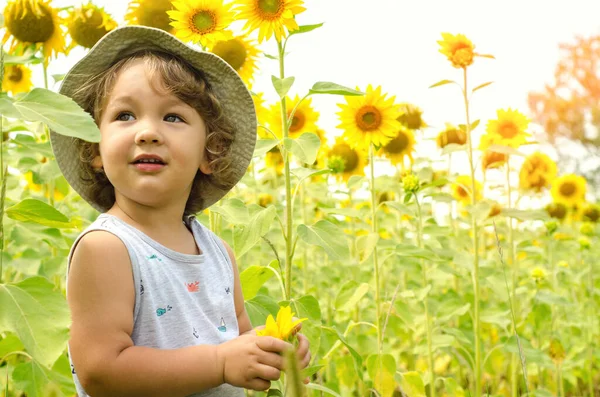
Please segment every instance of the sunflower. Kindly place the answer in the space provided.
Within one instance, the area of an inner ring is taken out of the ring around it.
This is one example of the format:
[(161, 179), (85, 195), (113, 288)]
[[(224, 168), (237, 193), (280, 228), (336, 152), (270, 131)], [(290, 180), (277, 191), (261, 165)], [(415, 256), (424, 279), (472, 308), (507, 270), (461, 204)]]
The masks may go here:
[(76, 44), (86, 48), (91, 48), (107, 33), (117, 27), (117, 23), (113, 20), (111, 16), (104, 11), (104, 9), (96, 6), (90, 2), (87, 4), (73, 10), (70, 14), (66, 22), (68, 30), (73, 40), (72, 48)]
[(242, 19), (247, 21), (243, 28), (249, 32), (259, 29), (258, 39), (259, 43), (269, 39), (274, 35), (277, 41), (280, 42), (282, 38), (286, 37), (284, 26), (290, 31), (298, 30), (299, 27), (295, 20), (294, 16), (306, 10), (303, 6), (303, 0), (240, 0), (236, 8), (238, 12), (237, 19)]
[(487, 150), (483, 153), (481, 160), (483, 169), (487, 170), (491, 168), (496, 168), (500, 167), (506, 163), (508, 157), (509, 156), (503, 153), (495, 152)]
[(442, 40), (437, 42), (440, 46), (439, 52), (446, 56), (454, 68), (465, 68), (473, 63), (474, 54), (474, 46), (470, 40), (465, 35), (461, 34), (453, 35), (449, 33), (442, 33)]
[(50, 6), (50, 0), (14, 0), (7, 4), (4, 10), (4, 17), (6, 29), (2, 42), (4, 45), (11, 38), (11, 42), (9, 52), (14, 53), (18, 53), (22, 52), (24, 48), (34, 44), (36, 51), (42, 49), (45, 64), (49, 58), (57, 55), (61, 52), (65, 52), (65, 43), (64, 36), (61, 31), (60, 23), (61, 23), (57, 10)]
[[(466, 175), (462, 175), (457, 177), (455, 181), (451, 187), (453, 197), (464, 205), (471, 204), (472, 178)], [(475, 181), (475, 200), (477, 201), (482, 198), (482, 185), (477, 181)]]
[(212, 46), (211, 51), (226, 61), (240, 76), (250, 89), (257, 66), (256, 64), (259, 51), (252, 41), (247, 36), (238, 36), (228, 40), (218, 41)]
[(18, 93), (30, 91), (33, 85), (31, 81), (32, 72), (29, 68), (23, 65), (10, 65), (6, 64), (2, 84), (2, 92), (10, 92), (14, 95)]
[(582, 216), (584, 220), (591, 222), (597, 222), (600, 218), (600, 208), (598, 205), (594, 204), (587, 203), (584, 207), (583, 210), (583, 214)]
[(142, 25), (157, 28), (171, 33), (174, 28), (170, 25), (171, 21), (167, 12), (168, 11), (173, 10), (172, 0), (130, 0), (125, 18), (131, 25)]
[(568, 211), (567, 207), (564, 204), (560, 203), (552, 203), (548, 205), (545, 208), (547, 212), (551, 217), (556, 219), (561, 220), (565, 219), (566, 216)]
[(233, 32), (226, 30), (233, 21), (233, 14), (231, 10), (231, 4), (224, 4), (222, 0), (176, 0), (172, 3), (175, 9), (166, 12), (172, 20), (171, 24), (175, 29), (175, 36), (185, 41), (192, 41), (200, 44), (205, 47), (212, 47), (216, 42), (230, 40)]
[(415, 139), (413, 131), (405, 127), (401, 127), (396, 134), (397, 135), (380, 149), (380, 153), (386, 157), (395, 165), (399, 163), (404, 164), (404, 158), (408, 157), (411, 163), (413, 162), (413, 157), (412, 155), (414, 151)]
[(529, 135), (525, 130), (527, 129), (529, 123), (529, 119), (517, 110), (508, 109), (506, 110), (501, 109), (497, 110), (497, 120), (489, 120), (485, 130), (489, 136), (489, 143), (517, 148), (524, 143)]
[(353, 148), (341, 138), (338, 138), (333, 146), (329, 151), (327, 158), (327, 166), (331, 169), (333, 174), (339, 179), (340, 178), (346, 181), (353, 175), (364, 175), (364, 168), (368, 163), (367, 154), (357, 148)]
[(446, 128), (437, 135), (436, 141), (439, 148), (443, 148), (450, 144), (464, 145), (467, 141), (467, 136), (465, 132), (459, 128), (455, 127), (447, 122), (446, 124)]
[[(295, 112), (289, 128), (289, 137), (297, 137), (306, 132), (316, 132), (317, 128), (316, 123), (319, 117), (318, 113), (314, 111), (311, 105), (312, 98), (308, 98), (303, 100), (297, 108)], [(268, 122), (270, 130), (275, 133), (278, 138), (283, 138), (280, 104), (276, 103), (270, 107), (268, 115)], [(294, 99), (286, 97), (287, 117), (289, 118), (292, 111), (301, 99), (297, 94)]]
[(555, 179), (552, 184), (551, 191), (552, 196), (555, 202), (564, 204), (568, 207), (572, 207), (585, 201), (586, 187), (586, 180), (581, 176), (573, 174), (567, 174)]
[(536, 152), (526, 158), (519, 172), (519, 185), (522, 190), (532, 190), (539, 193), (545, 188), (550, 187), (551, 181), (556, 177), (557, 171), (556, 163), (546, 155), (540, 152)]
[(406, 127), (413, 130), (419, 130), (428, 126), (424, 121), (422, 116), (423, 112), (420, 108), (412, 104), (408, 103), (400, 103), (400, 111), (401, 113), (397, 120), (402, 123)]
[(397, 132), (401, 129), (402, 125), (397, 119), (400, 115), (398, 106), (394, 104), (395, 96), (386, 99), (386, 94), (382, 95), (380, 86), (374, 90), (370, 84), (367, 88), (365, 96), (345, 96), (347, 104), (337, 104), (342, 110), (337, 113), (340, 117), (342, 123), (336, 127), (345, 130), (345, 136), (353, 147), (360, 147), (366, 149), (372, 144), (379, 147), (388, 143), (391, 139), (396, 137)]

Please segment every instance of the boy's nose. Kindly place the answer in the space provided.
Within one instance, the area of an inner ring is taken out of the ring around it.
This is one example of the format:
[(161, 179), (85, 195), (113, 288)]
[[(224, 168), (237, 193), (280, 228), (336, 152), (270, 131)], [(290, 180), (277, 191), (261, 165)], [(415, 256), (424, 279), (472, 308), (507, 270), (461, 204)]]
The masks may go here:
[(137, 132), (135, 139), (136, 144), (153, 143), (162, 143), (162, 138), (160, 133), (156, 129), (156, 127), (146, 127)]

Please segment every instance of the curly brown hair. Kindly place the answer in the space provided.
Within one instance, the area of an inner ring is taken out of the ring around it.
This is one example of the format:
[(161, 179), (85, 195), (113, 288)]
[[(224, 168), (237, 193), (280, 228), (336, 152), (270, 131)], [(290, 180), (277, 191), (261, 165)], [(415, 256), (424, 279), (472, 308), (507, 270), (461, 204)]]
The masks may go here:
[[(211, 185), (224, 191), (233, 188), (231, 162), (231, 146), (234, 139), (234, 130), (232, 125), (227, 119), (218, 100), (202, 72), (189, 65), (186, 61), (168, 53), (144, 50), (130, 55), (118, 61), (108, 68), (90, 79), (73, 94), (73, 99), (86, 111), (92, 115), (98, 126), (108, 99), (120, 72), (136, 60), (141, 59), (145, 62), (150, 78), (156, 74), (160, 76), (161, 88), (194, 108), (202, 118), (206, 127), (206, 137), (205, 154), (212, 172), (209, 176), (199, 170), (195, 176), (190, 194), (185, 206), (184, 217), (195, 214), (205, 207), (201, 193), (206, 185)], [(83, 165), (80, 169), (80, 179), (90, 187), (91, 194), (105, 211), (111, 208), (115, 201), (114, 188), (102, 170), (94, 169), (91, 162), (99, 153), (99, 144), (73, 138), (78, 149), (80, 160)]]

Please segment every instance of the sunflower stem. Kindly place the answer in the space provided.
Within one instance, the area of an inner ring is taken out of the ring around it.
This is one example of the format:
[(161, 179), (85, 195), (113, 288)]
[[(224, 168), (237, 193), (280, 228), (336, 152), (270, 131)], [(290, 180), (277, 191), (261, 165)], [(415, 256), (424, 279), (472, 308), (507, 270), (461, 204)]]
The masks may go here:
[[(284, 173), (286, 197), (286, 213), (285, 224), (286, 228), (285, 239), (286, 244), (285, 277), (285, 284), (286, 298), (290, 300), (291, 294), (291, 272), (293, 256), (293, 222), (291, 185), (290, 164), (290, 158), (289, 153), (282, 144), (281, 151), (284, 162)], [(280, 102), (282, 124), (283, 138), (288, 138), (289, 135), (288, 120), (285, 95)], [(284, 56), (285, 56), (284, 47), (280, 41), (277, 41), (279, 57), (278, 56), (279, 63), (280, 79), (285, 79)]]
[(590, 299), (589, 306), (589, 313), (588, 317), (589, 321), (589, 335), (588, 348), (589, 370), (589, 374), (588, 385), (590, 396), (593, 397), (594, 395), (594, 379), (593, 375), (594, 361), (594, 350), (593, 346), (594, 340), (594, 323), (595, 319), (594, 300), (593, 261), (588, 255), (586, 255), (589, 266), (589, 295)]
[[(432, 329), (427, 296), (425, 296), (424, 301), (425, 314), (426, 318), (427, 340), (429, 368), (431, 378), (430, 381), (430, 397), (436, 397), (436, 390), (435, 385), (436, 383), (434, 367), (434, 361), (432, 343)], [(422, 210), (416, 192), (414, 195), (417, 208), (417, 244), (419, 248), (423, 249), (422, 228)], [(427, 275), (427, 266), (425, 260), (421, 258), (421, 264), (423, 275), (424, 287), (425, 289), (429, 285)]]
[[(4, 242), (4, 227), (3, 222), (6, 185), (6, 170), (4, 164), (4, 144), (3, 117), (0, 113), (0, 283), (2, 283), (3, 273), (3, 264)], [(4, 51), (0, 46), (0, 82), (3, 81), (4, 73)], [(1, 90), (1, 84), (0, 86), (0, 92)]]
[[(472, 232), (472, 239), (474, 258), (473, 280), (474, 296), (474, 316), (473, 320), (475, 344), (475, 366), (474, 370), (475, 396), (481, 396), (481, 336), (480, 313), (480, 296), (479, 273), (479, 252), (478, 227), (476, 219), (473, 215), (471, 218)], [(475, 170), (473, 158), (473, 151), (471, 133), (469, 107), (469, 100), (467, 94), (467, 70), (465, 66), (463, 69), (463, 78), (464, 82), (463, 91), (463, 97), (465, 106), (466, 120), (466, 130), (468, 155), (471, 179), (471, 203), (474, 207), (477, 202), (476, 191)]]
[[(376, 246), (372, 254), (373, 256), (373, 260), (375, 276), (375, 291), (376, 319), (375, 323), (377, 327), (377, 345), (379, 354), (382, 353), (381, 337), (380, 314), (381, 309), (380, 304), (380, 292), (379, 269), (377, 251)], [(376, 193), (375, 188), (374, 165), (374, 146), (372, 142), (369, 146), (370, 178), (371, 201), (372, 217), (372, 229), (373, 233), (378, 233), (376, 211)]]

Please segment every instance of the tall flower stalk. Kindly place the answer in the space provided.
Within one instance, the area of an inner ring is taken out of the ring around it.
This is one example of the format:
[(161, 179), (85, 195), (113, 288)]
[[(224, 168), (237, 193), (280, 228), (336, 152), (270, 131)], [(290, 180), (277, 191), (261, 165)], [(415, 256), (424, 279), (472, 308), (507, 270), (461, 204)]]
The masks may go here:
[[(480, 299), (479, 260), (479, 241), (478, 237), (479, 231), (476, 219), (473, 215), (471, 218), (472, 238), (473, 252), (473, 272), (472, 276), (473, 280), (474, 300), (474, 314), (473, 321), (475, 344), (475, 366), (474, 370), (475, 390), (475, 396), (481, 396), (481, 385), (482, 365), (481, 356), (482, 352), (481, 345)], [(474, 207), (477, 203), (475, 169), (473, 154), (473, 147), (471, 133), (471, 125), (469, 107), (469, 99), (467, 93), (467, 70), (465, 66), (463, 69), (463, 86), (462, 91), (465, 108), (467, 145), (470, 175), (471, 177), (471, 205)]]
[[(381, 337), (382, 331), (381, 326), (381, 311), (380, 296), (381, 298), (380, 290), (379, 267), (377, 249), (375, 248), (372, 255), (374, 268), (375, 282), (375, 295), (376, 315), (376, 319), (375, 323), (377, 327), (377, 345), (379, 354), (382, 354), (382, 342)], [(375, 186), (374, 165), (374, 145), (372, 142), (369, 146), (369, 159), (371, 200), (372, 220), (372, 233), (378, 233), (377, 217), (376, 213), (377, 203)]]

